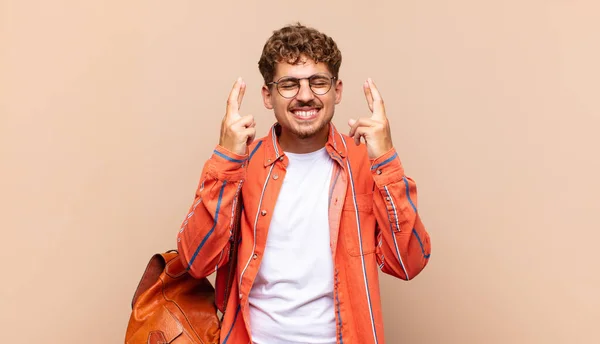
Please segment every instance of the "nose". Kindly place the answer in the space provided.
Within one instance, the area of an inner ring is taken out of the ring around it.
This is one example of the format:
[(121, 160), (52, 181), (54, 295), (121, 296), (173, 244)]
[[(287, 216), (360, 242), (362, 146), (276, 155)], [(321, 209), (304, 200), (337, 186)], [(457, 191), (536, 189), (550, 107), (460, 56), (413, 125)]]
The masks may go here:
[(297, 97), (296, 95), (297, 100), (304, 102), (308, 102), (314, 99), (314, 94), (311, 89), (308, 80), (305, 79), (300, 81), (299, 91), (298, 92)]

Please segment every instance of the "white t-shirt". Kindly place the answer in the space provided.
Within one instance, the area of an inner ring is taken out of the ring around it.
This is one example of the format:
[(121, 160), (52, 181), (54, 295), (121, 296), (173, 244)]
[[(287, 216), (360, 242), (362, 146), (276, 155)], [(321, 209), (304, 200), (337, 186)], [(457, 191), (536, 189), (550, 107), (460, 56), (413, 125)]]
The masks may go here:
[(328, 193), (334, 163), (324, 148), (315, 152), (304, 154), (296, 154), (286, 153), (289, 163), (270, 225), (264, 255), (256, 278), (249, 295), (250, 315), (250, 324), (253, 342), (257, 344), (325, 343), (331, 344), (336, 342), (336, 328), (333, 297), (333, 267), (328, 216)]

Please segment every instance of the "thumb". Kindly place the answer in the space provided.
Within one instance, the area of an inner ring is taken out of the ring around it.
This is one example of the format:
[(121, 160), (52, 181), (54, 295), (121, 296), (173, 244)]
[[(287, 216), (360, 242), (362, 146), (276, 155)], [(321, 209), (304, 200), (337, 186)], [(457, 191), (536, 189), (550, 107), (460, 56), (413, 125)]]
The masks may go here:
[(357, 121), (353, 119), (349, 119), (348, 124), (350, 127), (354, 126), (354, 125), (356, 122)]

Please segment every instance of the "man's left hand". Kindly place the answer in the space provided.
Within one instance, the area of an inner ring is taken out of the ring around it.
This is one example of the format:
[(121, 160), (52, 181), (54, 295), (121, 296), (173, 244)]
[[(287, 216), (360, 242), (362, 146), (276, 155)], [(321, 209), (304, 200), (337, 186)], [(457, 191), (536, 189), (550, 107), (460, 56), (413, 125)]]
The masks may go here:
[(370, 159), (375, 159), (383, 155), (393, 148), (389, 123), (385, 111), (383, 100), (373, 81), (369, 78), (363, 85), (365, 96), (372, 116), (359, 118), (358, 120), (350, 119), (348, 123), (351, 128), (349, 135), (354, 138), (356, 145), (360, 144), (361, 136), (366, 142), (368, 154)]

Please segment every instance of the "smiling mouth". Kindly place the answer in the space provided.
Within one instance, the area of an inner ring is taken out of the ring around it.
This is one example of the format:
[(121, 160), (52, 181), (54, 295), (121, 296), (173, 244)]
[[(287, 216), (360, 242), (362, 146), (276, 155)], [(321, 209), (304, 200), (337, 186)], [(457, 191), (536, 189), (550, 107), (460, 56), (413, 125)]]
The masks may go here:
[(311, 108), (309, 109), (300, 109), (292, 110), (291, 112), (297, 119), (306, 120), (313, 119), (317, 117), (321, 109), (317, 108)]

